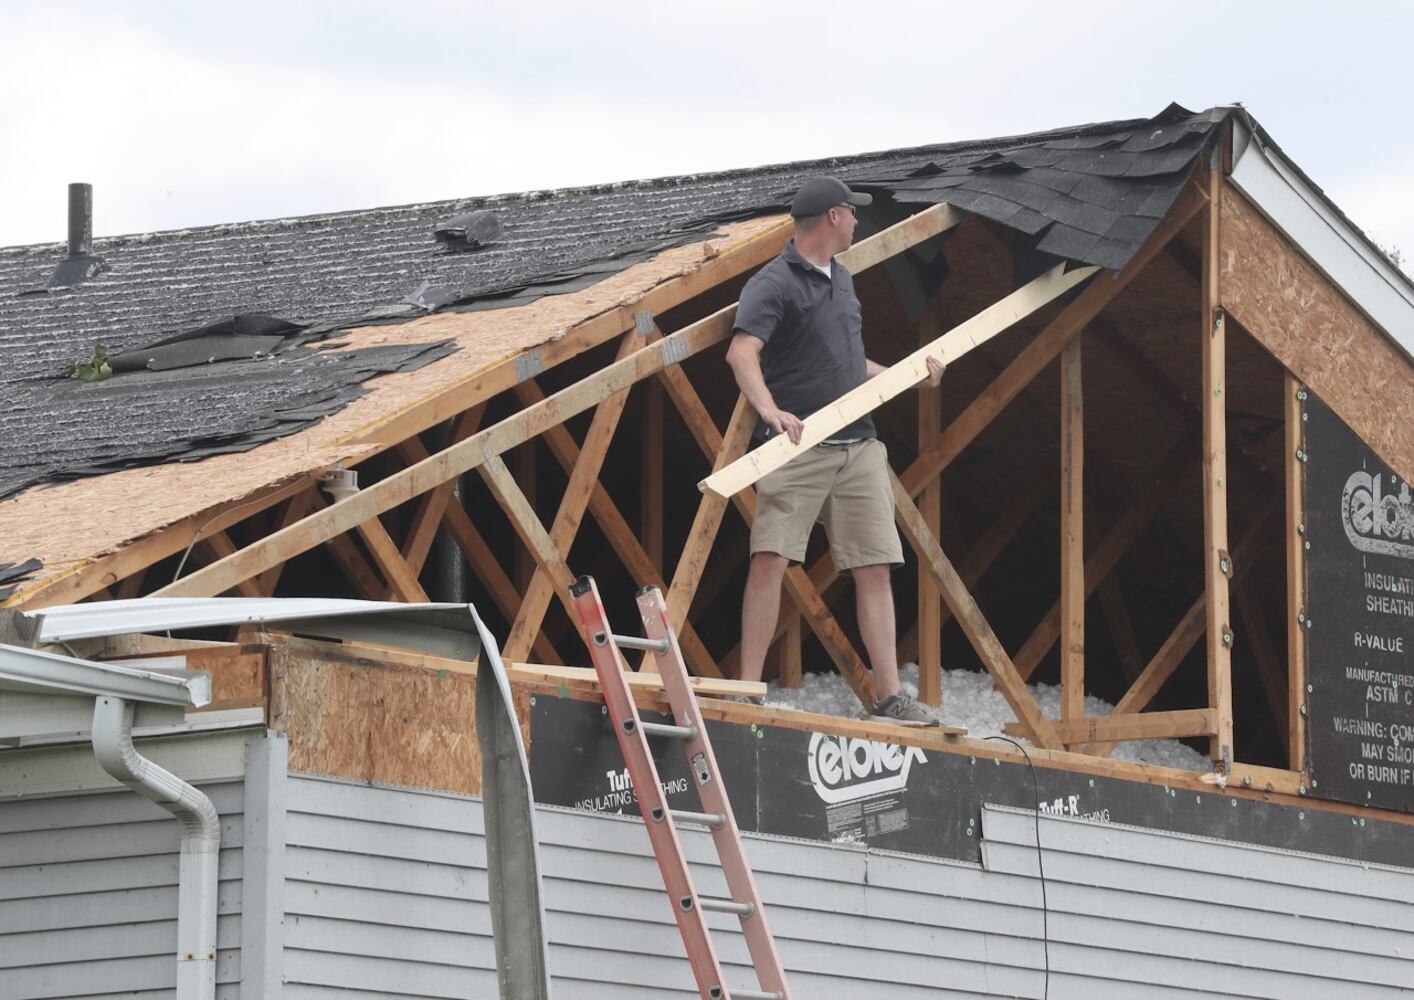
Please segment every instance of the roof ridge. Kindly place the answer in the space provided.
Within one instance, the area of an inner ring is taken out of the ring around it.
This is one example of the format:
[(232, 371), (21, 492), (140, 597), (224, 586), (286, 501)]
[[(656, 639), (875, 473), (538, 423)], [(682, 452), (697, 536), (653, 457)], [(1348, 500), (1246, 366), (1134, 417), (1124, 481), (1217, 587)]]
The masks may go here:
[[(817, 166), (848, 166), (881, 157), (967, 150), (985, 151), (1024, 141), (1037, 142), (1140, 125), (1177, 110), (1193, 114), (1173, 103), (1158, 116), (1098, 122), (1013, 135), (935, 143), (707, 171), (562, 187), (431, 200), (293, 216), (282, 216), (100, 237), (94, 239), (94, 251), (207, 235), (222, 235), (240, 232), (276, 231), (331, 222), (375, 218), (382, 214), (413, 214), (443, 208), (448, 212), (548, 199), (637, 189), (648, 190), (715, 179), (724, 179)], [(38, 243), (0, 247), (0, 258), (54, 253), (66, 247), (63, 239)]]

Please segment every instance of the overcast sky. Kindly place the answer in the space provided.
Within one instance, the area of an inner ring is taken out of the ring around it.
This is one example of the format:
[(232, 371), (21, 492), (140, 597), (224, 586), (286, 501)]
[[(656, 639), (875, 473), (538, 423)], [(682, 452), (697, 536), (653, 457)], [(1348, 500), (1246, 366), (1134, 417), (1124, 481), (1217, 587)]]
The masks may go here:
[(466, 0), (241, 0), (237, 3), (0, 0), (0, 245), (62, 240), (67, 181), (95, 184), (95, 233), (101, 236), (710, 170), (937, 142), (999, 136), (1100, 120), (1154, 115), (1173, 100), (1193, 109), (1242, 101), (1290, 156), (1374, 239), (1414, 254), (1414, 131), (1408, 127), (1414, 4), (1399, 2), (995, 2), (988, 3), (664, 2), (495, 3)]

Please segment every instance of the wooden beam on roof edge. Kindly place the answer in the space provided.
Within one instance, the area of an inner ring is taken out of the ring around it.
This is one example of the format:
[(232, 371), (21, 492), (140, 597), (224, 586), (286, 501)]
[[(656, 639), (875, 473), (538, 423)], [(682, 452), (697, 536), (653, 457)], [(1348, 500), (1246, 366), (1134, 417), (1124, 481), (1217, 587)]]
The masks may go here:
[[(160, 596), (198, 596), (225, 589), (270, 567), (430, 490), (453, 477), (479, 467), (491, 455), (497, 455), (590, 408), (608, 396), (729, 338), (736, 311), (735, 303), (697, 321), (570, 386), (454, 446), (339, 501), (316, 516), (306, 518), (157, 592)], [(857, 244), (839, 258), (856, 273), (939, 233), (958, 213), (948, 205), (935, 205)]]
[(943, 334), (802, 421), (802, 433), (797, 443), (782, 435), (770, 439), (727, 468), (708, 476), (698, 487), (725, 497), (747, 487), (860, 417), (866, 415), (927, 377), (927, 357), (935, 356), (948, 365), (1015, 324), (1099, 271), (1098, 267), (1081, 267), (1067, 272), (1059, 265)]
[(58, 604), (75, 603), (92, 594), (185, 549), (203, 531), (227, 529), (307, 488), (324, 469), (318, 469), (301, 475), (252, 498), (233, 501), (193, 514), (141, 538), (128, 542), (118, 549), (55, 577), (45, 578), (30, 587), (22, 585), (3, 605), (27, 612)]

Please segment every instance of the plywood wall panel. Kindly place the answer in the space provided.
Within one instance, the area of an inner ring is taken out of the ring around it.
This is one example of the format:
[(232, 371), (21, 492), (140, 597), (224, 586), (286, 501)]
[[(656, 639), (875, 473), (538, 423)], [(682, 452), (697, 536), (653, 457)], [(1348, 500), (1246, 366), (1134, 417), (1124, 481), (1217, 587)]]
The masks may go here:
[(270, 652), (271, 690), (270, 725), (288, 734), (290, 771), (382, 783), (478, 794), (481, 787), (481, 760), (475, 732), (475, 674), (378, 661), (342, 653), (332, 643), (324, 653), (275, 645)]
[(1414, 479), (1414, 364), (1236, 190), (1225, 184), (1222, 195), (1221, 264), (1221, 302), (1229, 313), (1302, 382), (1310, 386), (1371, 448), (1405, 479)]

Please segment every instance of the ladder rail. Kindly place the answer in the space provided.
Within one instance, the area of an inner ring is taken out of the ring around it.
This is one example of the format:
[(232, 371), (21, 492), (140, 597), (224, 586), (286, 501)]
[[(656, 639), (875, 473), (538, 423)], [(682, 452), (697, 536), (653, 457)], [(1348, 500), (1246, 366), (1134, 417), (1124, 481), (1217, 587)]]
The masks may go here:
[[(653, 654), (678, 727), (695, 728), (697, 734), (682, 741), (705, 813), (722, 817), (723, 822), (710, 828), (732, 900), (750, 909), (740, 915), (741, 927), (762, 989), (787, 1000), (791, 997), (785, 974), (715, 757), (662, 592), (651, 585), (638, 592), (637, 601), (647, 639), (666, 643), (666, 648)], [(699, 757), (705, 768), (699, 767)]]
[(729, 996), (707, 923), (662, 787), (623, 669), (624, 665), (609, 628), (599, 594), (592, 578), (582, 576), (571, 589), (577, 617), (596, 671), (616, 737), (629, 773), (642, 816), (702, 1000), (723, 1000)]

